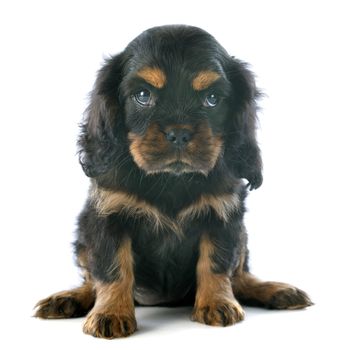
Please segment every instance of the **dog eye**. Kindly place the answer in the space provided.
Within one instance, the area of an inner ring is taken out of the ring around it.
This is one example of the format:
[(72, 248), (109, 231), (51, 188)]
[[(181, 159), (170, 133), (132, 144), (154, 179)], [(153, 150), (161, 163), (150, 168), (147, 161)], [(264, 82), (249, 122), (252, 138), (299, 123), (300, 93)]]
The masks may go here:
[(150, 106), (153, 104), (151, 92), (149, 90), (145, 89), (138, 92), (134, 95), (136, 102), (142, 106)]
[(219, 99), (215, 94), (211, 93), (212, 94), (207, 95), (204, 101), (203, 105), (210, 108), (214, 107), (218, 104), (219, 100)]

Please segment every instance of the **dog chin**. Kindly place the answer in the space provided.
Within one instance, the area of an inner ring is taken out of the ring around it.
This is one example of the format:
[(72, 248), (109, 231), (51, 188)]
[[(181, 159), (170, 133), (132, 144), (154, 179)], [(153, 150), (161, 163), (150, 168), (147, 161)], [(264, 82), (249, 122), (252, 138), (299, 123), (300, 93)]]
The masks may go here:
[(207, 176), (209, 171), (207, 170), (196, 168), (189, 164), (181, 161), (175, 161), (166, 165), (157, 169), (153, 169), (145, 172), (148, 174), (158, 174), (165, 173), (172, 174), (178, 176), (185, 174), (194, 173), (201, 174), (205, 176)]

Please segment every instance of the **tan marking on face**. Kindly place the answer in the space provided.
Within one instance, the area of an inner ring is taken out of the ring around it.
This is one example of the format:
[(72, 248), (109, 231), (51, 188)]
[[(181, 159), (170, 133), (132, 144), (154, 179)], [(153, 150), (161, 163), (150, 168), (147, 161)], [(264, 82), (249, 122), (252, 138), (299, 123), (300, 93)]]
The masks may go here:
[(142, 142), (142, 137), (141, 137), (134, 133), (130, 132), (128, 135), (129, 141), (131, 142), (130, 147), (130, 152), (136, 164), (137, 164), (139, 168), (144, 169), (145, 167), (145, 161), (143, 157), (141, 152)]
[[(207, 175), (210, 170), (213, 169), (223, 148), (223, 140), (221, 135), (214, 135), (212, 131), (206, 123), (202, 123), (194, 136), (188, 144), (187, 149), (188, 153), (184, 155), (184, 159), (195, 166), (198, 161), (197, 159), (205, 159), (205, 165), (203, 173)], [(204, 145), (203, 140), (208, 140)]]
[(160, 127), (155, 123), (151, 123), (146, 132), (145, 135), (141, 136), (135, 133), (131, 132), (128, 133), (128, 138), (130, 142), (129, 150), (134, 160), (138, 167), (148, 172), (152, 170), (152, 166), (159, 160), (159, 158), (168, 154), (170, 146), (168, 141), (167, 141), (163, 132), (161, 132)]
[[(163, 132), (157, 123), (151, 123), (143, 136), (130, 132), (128, 134), (128, 138), (130, 142), (129, 149), (133, 159), (139, 168), (143, 169), (149, 174), (160, 172), (173, 171), (166, 166), (177, 161), (181, 161), (190, 167), (183, 172), (200, 172), (207, 176), (210, 170), (214, 167), (223, 148), (223, 141), (221, 135), (214, 135), (212, 131), (207, 123), (202, 123), (196, 127), (188, 124), (175, 124), (167, 126)], [(173, 129), (182, 129), (188, 129), (191, 133), (191, 139), (180, 154), (173, 148), (171, 143), (165, 138), (165, 133)]]
[(160, 89), (164, 87), (166, 83), (166, 76), (164, 72), (164, 71), (159, 68), (146, 66), (137, 72), (137, 76), (141, 77), (143, 79), (148, 83), (157, 88)]
[(186, 221), (190, 221), (195, 219), (202, 215), (208, 214), (211, 208), (222, 221), (228, 222), (230, 215), (234, 212), (239, 208), (240, 204), (239, 196), (236, 194), (225, 194), (217, 196), (206, 194), (201, 196), (198, 200), (183, 210), (178, 214), (178, 218), (181, 223)]
[(203, 71), (199, 72), (192, 82), (192, 86), (194, 90), (199, 91), (203, 90), (207, 88), (213, 83), (220, 78), (220, 76), (217, 72), (206, 70), (207, 71)]
[(215, 165), (220, 154), (222, 150), (223, 143), (222, 138), (221, 136), (215, 136), (213, 135), (210, 139), (210, 144), (208, 147), (208, 152), (209, 156), (208, 163), (208, 171), (212, 169)]
[(99, 215), (104, 216), (114, 213), (121, 213), (133, 217), (142, 217), (147, 219), (153, 226), (156, 233), (161, 229), (167, 229), (173, 231), (175, 234), (182, 235), (182, 231), (179, 225), (161, 212), (155, 207), (140, 199), (137, 196), (120, 191), (112, 191), (103, 189), (96, 186), (92, 186), (90, 196), (94, 203), (96, 209)]

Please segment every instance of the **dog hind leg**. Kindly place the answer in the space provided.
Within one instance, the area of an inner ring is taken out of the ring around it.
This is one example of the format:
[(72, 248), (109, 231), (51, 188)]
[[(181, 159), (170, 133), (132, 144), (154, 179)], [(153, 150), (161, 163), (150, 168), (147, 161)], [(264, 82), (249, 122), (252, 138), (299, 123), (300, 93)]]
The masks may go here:
[(232, 286), (234, 294), (241, 303), (250, 306), (256, 306), (271, 309), (301, 309), (313, 305), (313, 304), (308, 295), (303, 291), (289, 284), (277, 282), (267, 282), (261, 281), (251, 274), (242, 270), (233, 276), (232, 281)]
[(36, 309), (35, 317), (49, 319), (72, 318), (85, 316), (92, 308), (95, 302), (95, 292), (93, 286), (90, 282), (86, 282), (81, 286), (74, 289), (56, 293), (38, 302), (35, 307)]

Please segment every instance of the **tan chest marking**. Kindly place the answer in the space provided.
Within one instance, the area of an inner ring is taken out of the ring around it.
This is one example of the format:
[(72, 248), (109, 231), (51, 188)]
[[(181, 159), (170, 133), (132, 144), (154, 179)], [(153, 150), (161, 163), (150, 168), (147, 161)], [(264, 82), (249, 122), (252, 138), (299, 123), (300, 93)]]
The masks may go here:
[(115, 213), (120, 213), (132, 217), (145, 217), (154, 227), (155, 231), (162, 229), (169, 229), (181, 235), (183, 226), (187, 223), (207, 214), (212, 210), (223, 222), (228, 222), (231, 214), (239, 209), (240, 201), (237, 194), (227, 194), (216, 196), (207, 194), (202, 196), (195, 202), (179, 212), (175, 219), (171, 218), (163, 213), (157, 208), (144, 200), (140, 199), (135, 195), (119, 191), (112, 191), (99, 188), (95, 186), (91, 190), (90, 196), (99, 215), (106, 216)]

